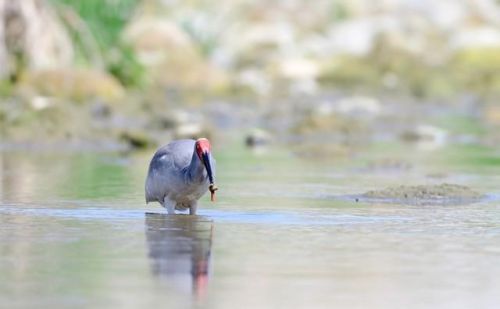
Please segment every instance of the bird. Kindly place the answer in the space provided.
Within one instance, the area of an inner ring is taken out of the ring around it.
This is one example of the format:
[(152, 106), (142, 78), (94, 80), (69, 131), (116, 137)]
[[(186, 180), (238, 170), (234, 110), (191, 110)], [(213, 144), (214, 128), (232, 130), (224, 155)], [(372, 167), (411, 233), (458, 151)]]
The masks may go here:
[(175, 214), (175, 210), (184, 211), (189, 208), (189, 215), (196, 215), (198, 203), (198, 200), (209, 190), (211, 194), (211, 200), (215, 202), (215, 192), (218, 188), (215, 184), (215, 172), (216, 162), (211, 153), (211, 145), (208, 139), (204, 138), (200, 138), (196, 140), (190, 139), (175, 140), (159, 148), (155, 153), (150, 163), (145, 183), (145, 193), (146, 203), (157, 201), (166, 209), (168, 214)]

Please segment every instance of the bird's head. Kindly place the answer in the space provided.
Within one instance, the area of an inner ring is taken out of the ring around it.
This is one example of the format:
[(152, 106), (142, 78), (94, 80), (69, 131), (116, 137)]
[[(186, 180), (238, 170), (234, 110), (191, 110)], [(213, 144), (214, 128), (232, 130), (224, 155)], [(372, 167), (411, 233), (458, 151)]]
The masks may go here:
[(211, 150), (211, 146), (209, 140), (205, 138), (201, 138), (196, 141), (195, 146), (196, 151), (199, 158), (201, 159), (203, 158), (203, 154), (210, 154)]
[(211, 193), (211, 200), (214, 201), (215, 197), (215, 192), (217, 189), (216, 184), (215, 186), (212, 170), (211, 163), (210, 159), (211, 147), (209, 140), (205, 138), (201, 138), (196, 141), (195, 146), (195, 150), (199, 158), (204, 165), (206, 169), (208, 176), (210, 184), (209, 189)]

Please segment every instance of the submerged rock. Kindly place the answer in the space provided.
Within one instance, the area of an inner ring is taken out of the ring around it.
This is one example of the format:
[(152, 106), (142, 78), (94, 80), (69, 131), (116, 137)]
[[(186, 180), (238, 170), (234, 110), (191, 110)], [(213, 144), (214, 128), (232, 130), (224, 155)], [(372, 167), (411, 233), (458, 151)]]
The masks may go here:
[(424, 150), (434, 150), (445, 145), (448, 141), (449, 135), (447, 131), (441, 128), (430, 125), (419, 125), (413, 129), (404, 132), (401, 136), (402, 140), (408, 142), (412, 142), (416, 143), (419, 149)]
[(153, 140), (152, 137), (147, 134), (147, 133), (140, 130), (126, 130), (120, 133), (120, 139), (128, 144), (131, 148), (136, 149), (146, 148), (151, 147), (156, 145), (156, 141)]
[(394, 203), (405, 204), (431, 205), (434, 204), (465, 204), (479, 201), (483, 196), (483, 195), (466, 186), (444, 183), (437, 185), (427, 185), (405, 186), (390, 187), (385, 189), (369, 191), (359, 197), (360, 200)]
[(267, 131), (262, 129), (256, 128), (250, 132), (246, 135), (245, 140), (245, 145), (250, 148), (267, 145), (271, 143), (273, 138), (271, 134)]

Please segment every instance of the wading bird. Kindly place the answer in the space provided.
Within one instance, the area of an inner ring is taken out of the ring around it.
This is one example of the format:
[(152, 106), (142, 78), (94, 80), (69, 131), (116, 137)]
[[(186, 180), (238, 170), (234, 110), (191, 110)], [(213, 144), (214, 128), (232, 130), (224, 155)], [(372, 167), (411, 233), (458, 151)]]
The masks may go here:
[(173, 141), (157, 150), (150, 163), (145, 185), (145, 192), (146, 202), (158, 201), (162, 206), (166, 208), (169, 214), (174, 214), (176, 210), (184, 210), (189, 209), (189, 213), (192, 215), (196, 214), (198, 199), (210, 189), (211, 195), (211, 200), (214, 201), (215, 195), (217, 188), (214, 182), (215, 174), (215, 161), (211, 154), (211, 145), (207, 138), (201, 138), (195, 141), (190, 139)]

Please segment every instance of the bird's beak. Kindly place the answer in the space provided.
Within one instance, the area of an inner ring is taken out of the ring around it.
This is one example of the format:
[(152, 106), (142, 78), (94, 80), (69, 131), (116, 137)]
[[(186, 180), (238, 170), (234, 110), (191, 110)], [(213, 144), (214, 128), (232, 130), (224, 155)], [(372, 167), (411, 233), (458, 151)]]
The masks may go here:
[(209, 186), (209, 190), (211, 194), (211, 201), (214, 202), (215, 200), (215, 193), (218, 189), (214, 182), (211, 165), (210, 160), (210, 155), (208, 151), (202, 153), (202, 160), (205, 167), (206, 168), (210, 184)]
[(211, 165), (209, 155), (210, 157), (209, 152), (203, 152), (202, 155), (202, 161), (206, 169), (209, 179), (210, 184), (214, 184), (214, 182)]

